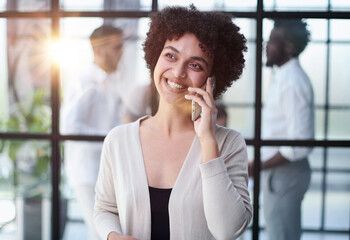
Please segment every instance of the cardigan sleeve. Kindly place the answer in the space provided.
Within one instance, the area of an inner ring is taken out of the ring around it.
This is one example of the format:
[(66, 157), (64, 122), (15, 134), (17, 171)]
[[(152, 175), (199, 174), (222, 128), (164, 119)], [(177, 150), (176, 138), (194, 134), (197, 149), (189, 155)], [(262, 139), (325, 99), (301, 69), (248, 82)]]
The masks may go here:
[(238, 134), (231, 134), (231, 131), (226, 137), (222, 144), (219, 157), (208, 162), (200, 164), (200, 168), (202, 179), (204, 211), (209, 229), (212, 235), (217, 239), (234, 239), (239, 237), (244, 231), (250, 222), (252, 217), (252, 207), (250, 201), (249, 193), (247, 188), (248, 182), (248, 170), (247, 172), (248, 162), (245, 142), (242, 136)]
[(113, 231), (122, 234), (118, 212), (114, 183), (113, 179), (110, 154), (109, 153), (109, 140), (108, 135), (103, 145), (101, 157), (100, 168), (98, 177), (97, 182), (95, 188), (95, 196), (94, 219), (94, 223), (97, 231), (100, 236), (103, 240), (107, 240), (108, 234)]

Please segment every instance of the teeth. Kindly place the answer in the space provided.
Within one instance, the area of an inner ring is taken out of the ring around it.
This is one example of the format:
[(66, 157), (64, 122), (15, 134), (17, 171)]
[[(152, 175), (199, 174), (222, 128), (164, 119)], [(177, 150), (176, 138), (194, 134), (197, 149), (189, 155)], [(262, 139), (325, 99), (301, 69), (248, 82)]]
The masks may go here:
[(174, 89), (183, 89), (186, 88), (182, 85), (180, 85), (169, 80), (167, 82), (170, 87)]

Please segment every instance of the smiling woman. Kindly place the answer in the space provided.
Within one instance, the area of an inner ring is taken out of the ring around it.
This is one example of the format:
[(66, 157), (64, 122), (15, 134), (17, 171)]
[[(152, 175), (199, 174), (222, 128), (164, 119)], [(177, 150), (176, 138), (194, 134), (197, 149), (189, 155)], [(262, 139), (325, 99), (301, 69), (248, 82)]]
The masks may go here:
[[(104, 142), (98, 179), (96, 184), (95, 225), (102, 239), (116, 240), (121, 239), (235, 239), (243, 233), (252, 218), (252, 208), (247, 187), (248, 177), (247, 166), (247, 153), (244, 139), (238, 132), (215, 125), (217, 115), (214, 100), (239, 78), (244, 65), (243, 53), (246, 49), (244, 36), (239, 33), (239, 28), (232, 22), (231, 18), (220, 13), (202, 13), (193, 6), (189, 8), (177, 7), (168, 7), (151, 17), (152, 22), (144, 44), (145, 59), (159, 96), (159, 110), (153, 117), (146, 116), (132, 123), (115, 128), (109, 132)], [(202, 108), (202, 114), (195, 121), (191, 121), (191, 100)], [(214, 75), (217, 83), (215, 90), (212, 83)]]

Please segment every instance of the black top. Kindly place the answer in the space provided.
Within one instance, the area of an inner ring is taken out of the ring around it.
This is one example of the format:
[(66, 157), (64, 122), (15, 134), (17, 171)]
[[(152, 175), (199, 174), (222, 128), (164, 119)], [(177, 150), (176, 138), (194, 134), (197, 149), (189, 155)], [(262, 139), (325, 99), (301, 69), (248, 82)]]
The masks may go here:
[(150, 200), (151, 210), (151, 240), (166, 240), (170, 239), (169, 214), (168, 211), (168, 206), (170, 194), (172, 189), (164, 189), (149, 187)]

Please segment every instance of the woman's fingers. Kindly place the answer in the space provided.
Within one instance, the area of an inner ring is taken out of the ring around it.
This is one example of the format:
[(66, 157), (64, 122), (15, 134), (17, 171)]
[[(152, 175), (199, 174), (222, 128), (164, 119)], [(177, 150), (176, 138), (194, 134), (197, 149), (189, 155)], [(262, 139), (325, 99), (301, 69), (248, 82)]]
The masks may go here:
[[(208, 93), (206, 93), (202, 95), (198, 94), (194, 95), (185, 95), (186, 100), (190, 100), (194, 101), (200, 105), (202, 109), (202, 112), (205, 113), (214, 114), (216, 117), (217, 111), (213, 99)], [(209, 114), (208, 117), (210, 116)]]
[(197, 97), (193, 100), (198, 99), (198, 104), (200, 104), (202, 106), (199, 101), (199, 99), (203, 99), (205, 104), (209, 106), (209, 107), (213, 107), (214, 106), (214, 102), (213, 98), (208, 92), (198, 88), (188, 88), (188, 90), (190, 93), (194, 93), (194, 95), (189, 95), (187, 96), (192, 96)]
[(199, 104), (202, 108), (206, 107), (210, 107), (209, 106), (203, 98), (204, 97), (202, 97), (199, 95), (185, 95), (185, 98), (189, 100), (192, 100)]

